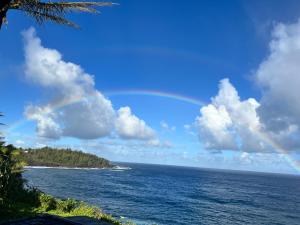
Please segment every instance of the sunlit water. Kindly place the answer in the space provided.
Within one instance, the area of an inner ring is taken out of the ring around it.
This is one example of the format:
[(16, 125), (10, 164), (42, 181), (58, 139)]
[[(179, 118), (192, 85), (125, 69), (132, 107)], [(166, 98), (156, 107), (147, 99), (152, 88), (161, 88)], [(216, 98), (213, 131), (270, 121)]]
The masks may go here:
[(118, 217), (123, 216), (141, 224), (164, 224), (171, 225), (184, 224), (188, 225), (195, 224), (291, 224), (300, 225), (300, 176), (257, 173), (210, 170), (180, 167), (134, 164), (126, 164), (132, 170), (85, 170), (47, 169), (43, 168), (37, 169), (27, 169), (25, 176), (31, 184), (50, 194), (64, 198), (69, 197), (79, 199), (101, 207), (106, 212)]

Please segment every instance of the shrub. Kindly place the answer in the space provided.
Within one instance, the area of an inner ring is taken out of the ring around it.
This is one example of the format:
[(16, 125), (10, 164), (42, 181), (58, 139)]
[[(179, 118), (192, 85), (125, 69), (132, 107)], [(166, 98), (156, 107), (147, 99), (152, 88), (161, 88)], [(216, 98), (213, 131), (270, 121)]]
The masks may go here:
[(78, 206), (72, 211), (72, 214), (78, 216), (86, 216), (98, 219), (101, 219), (103, 214), (101, 210), (100, 209), (96, 207), (90, 206), (83, 202), (80, 202)]
[(122, 225), (122, 223), (114, 218), (110, 215), (106, 214), (104, 214), (101, 216), (101, 220), (104, 221), (108, 222), (115, 225)]
[(63, 212), (71, 212), (73, 210), (78, 207), (79, 203), (79, 202), (73, 199), (67, 198), (69, 199), (63, 200), (61, 200), (57, 201), (57, 209)]
[(57, 202), (55, 198), (50, 195), (49, 195), (42, 193), (39, 195), (39, 199), (41, 208), (47, 212), (48, 211), (56, 209), (57, 205)]

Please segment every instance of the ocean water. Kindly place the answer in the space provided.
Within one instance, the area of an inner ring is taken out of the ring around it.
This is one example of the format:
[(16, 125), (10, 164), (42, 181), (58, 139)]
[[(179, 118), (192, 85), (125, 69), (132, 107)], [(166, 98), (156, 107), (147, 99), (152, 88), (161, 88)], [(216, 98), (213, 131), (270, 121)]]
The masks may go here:
[(69, 197), (79, 199), (101, 207), (106, 212), (118, 217), (123, 216), (139, 224), (189, 225), (196, 224), (290, 224), (300, 225), (300, 176), (259, 173), (214, 170), (180, 167), (137, 164), (125, 164), (132, 169), (106, 170), (85, 170), (34, 168), (26, 169), (25, 178), (33, 185), (50, 194), (64, 198)]

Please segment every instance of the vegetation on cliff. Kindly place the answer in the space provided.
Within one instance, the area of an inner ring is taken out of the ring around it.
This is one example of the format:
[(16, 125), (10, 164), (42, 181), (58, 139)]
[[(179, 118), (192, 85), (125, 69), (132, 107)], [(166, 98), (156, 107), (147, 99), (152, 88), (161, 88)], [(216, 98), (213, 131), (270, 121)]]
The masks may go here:
[(79, 151), (74, 151), (70, 149), (58, 149), (47, 147), (37, 149), (21, 149), (21, 156), (22, 160), (29, 166), (36, 166), (59, 167), (67, 167), (90, 168), (108, 168), (112, 167), (111, 163), (107, 160), (98, 156), (86, 153)]

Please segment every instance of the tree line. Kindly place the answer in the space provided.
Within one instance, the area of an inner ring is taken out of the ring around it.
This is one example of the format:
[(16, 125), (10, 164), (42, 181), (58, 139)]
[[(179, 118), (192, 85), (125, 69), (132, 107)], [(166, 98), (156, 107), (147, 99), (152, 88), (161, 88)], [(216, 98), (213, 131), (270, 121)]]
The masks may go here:
[(37, 166), (58, 167), (67, 167), (90, 168), (108, 168), (112, 167), (111, 163), (107, 160), (98, 156), (80, 151), (75, 151), (71, 149), (60, 149), (48, 147), (44, 147), (37, 149), (30, 149), (32, 148), (26, 149), (21, 148), (17, 149), (22, 153), (20, 155), (21, 161), (25, 162), (29, 166)]

